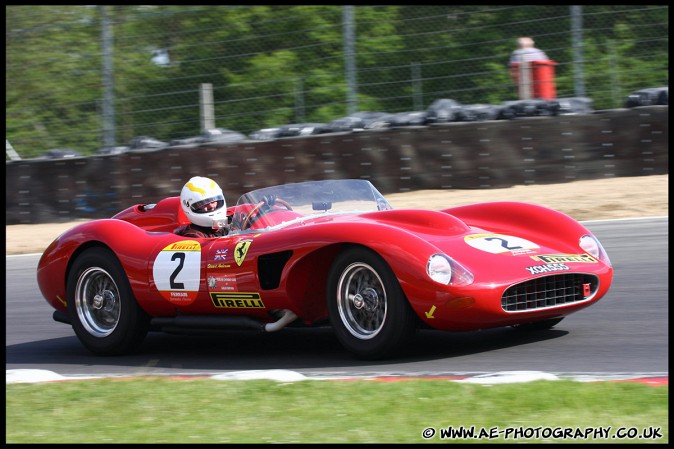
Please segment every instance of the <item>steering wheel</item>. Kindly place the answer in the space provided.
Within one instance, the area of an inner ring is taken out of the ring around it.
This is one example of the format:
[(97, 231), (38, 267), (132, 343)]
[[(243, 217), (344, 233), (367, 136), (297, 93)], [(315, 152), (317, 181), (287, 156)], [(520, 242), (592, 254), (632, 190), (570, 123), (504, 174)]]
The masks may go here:
[(255, 205), (255, 206), (245, 218), (242, 223), (241, 228), (243, 230), (248, 229), (256, 221), (263, 215), (272, 211), (275, 205), (280, 205), (286, 208), (287, 210), (292, 211), (292, 208), (285, 200), (277, 198), (270, 198), (272, 199), (262, 198), (264, 199)]

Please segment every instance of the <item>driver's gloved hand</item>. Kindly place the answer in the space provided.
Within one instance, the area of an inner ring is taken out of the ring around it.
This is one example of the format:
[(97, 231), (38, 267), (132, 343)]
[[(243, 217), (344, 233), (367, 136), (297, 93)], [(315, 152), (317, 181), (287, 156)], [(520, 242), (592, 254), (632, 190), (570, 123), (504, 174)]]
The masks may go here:
[(275, 203), (277, 197), (275, 196), (277, 195), (269, 194), (271, 195), (266, 195), (263, 197), (262, 198), (262, 202), (264, 202), (268, 207), (272, 207)]

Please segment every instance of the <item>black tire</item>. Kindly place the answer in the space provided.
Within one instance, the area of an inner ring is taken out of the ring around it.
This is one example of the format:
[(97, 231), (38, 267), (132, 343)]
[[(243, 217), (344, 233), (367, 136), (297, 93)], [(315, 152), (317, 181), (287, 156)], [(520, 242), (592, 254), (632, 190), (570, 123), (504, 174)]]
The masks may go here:
[(143, 341), (149, 329), (149, 316), (138, 306), (125, 273), (119, 261), (113, 252), (106, 248), (96, 247), (87, 250), (77, 257), (69, 273), (67, 283), (67, 293), (68, 313), (75, 333), (83, 345), (92, 352), (101, 355), (119, 355), (133, 352)]
[(396, 277), (386, 262), (371, 250), (361, 247), (354, 247), (346, 250), (336, 257), (329, 272), (327, 297), (330, 322), (340, 343), (358, 358), (367, 359), (379, 359), (387, 357), (403, 350), (409, 342), (416, 329), (416, 317), (404, 294)]
[(529, 323), (521, 324), (513, 326), (516, 329), (524, 331), (531, 331), (546, 330), (552, 328), (564, 319), (564, 317), (559, 317), (561, 318), (556, 318), (545, 320)]

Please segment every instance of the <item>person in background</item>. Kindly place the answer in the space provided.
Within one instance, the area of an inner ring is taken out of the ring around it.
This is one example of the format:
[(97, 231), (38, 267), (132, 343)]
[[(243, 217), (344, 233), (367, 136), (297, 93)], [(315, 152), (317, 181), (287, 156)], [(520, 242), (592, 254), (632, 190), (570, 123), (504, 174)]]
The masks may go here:
[(512, 52), (509, 60), (510, 72), (513, 83), (517, 86), (519, 98), (524, 99), (531, 98), (534, 94), (533, 90), (532, 69), (532, 61), (548, 61), (549, 59), (545, 52), (535, 47), (533, 39), (529, 37), (521, 37), (517, 39), (518, 48)]
[(518, 48), (511, 53), (509, 64), (513, 81), (517, 84), (519, 79), (519, 66), (522, 62), (541, 61), (545, 61), (549, 59), (545, 52), (535, 47), (533, 39), (529, 37), (521, 37), (517, 39)]
[(226, 235), (229, 229), (225, 198), (221, 189), (216, 182), (209, 178), (196, 176), (190, 179), (181, 190), (180, 198), (181, 208), (191, 223), (175, 231), (180, 235), (188, 237), (204, 238), (219, 237)]
[(521, 37), (517, 39), (518, 47), (517, 49), (513, 51), (510, 57), (510, 66), (514, 63), (520, 63), (526, 61), (541, 61), (549, 59), (545, 52), (535, 47), (533, 39), (529, 37)]

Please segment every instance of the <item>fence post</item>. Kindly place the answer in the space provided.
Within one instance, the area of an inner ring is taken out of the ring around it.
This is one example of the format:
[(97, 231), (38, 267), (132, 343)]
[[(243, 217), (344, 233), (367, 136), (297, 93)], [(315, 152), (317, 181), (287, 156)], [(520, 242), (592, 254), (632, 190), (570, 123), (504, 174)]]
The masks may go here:
[(582, 35), (582, 6), (570, 6), (571, 18), (571, 28), (573, 52), (574, 84), (575, 95), (581, 97), (586, 96), (585, 92), (583, 64)]
[(412, 87), (413, 95), (413, 110), (420, 111), (423, 107), (423, 96), (421, 84), (420, 65), (418, 62), (412, 62), (411, 65)]
[(200, 86), (200, 114), (202, 129), (204, 131), (215, 128), (212, 85), (212, 83), (202, 83)]
[(113, 148), (116, 144), (116, 127), (115, 122), (113, 60), (113, 31), (112, 24), (108, 16), (107, 9), (111, 6), (99, 6), (101, 18), (101, 43), (103, 59), (103, 72), (102, 76), (103, 88), (102, 114), (103, 128), (103, 148)]
[(347, 86), (347, 113), (349, 115), (358, 111), (356, 76), (355, 58), (354, 43), (355, 39), (354, 34), (353, 11), (353, 6), (344, 6), (343, 13), (344, 41), (344, 46)]

